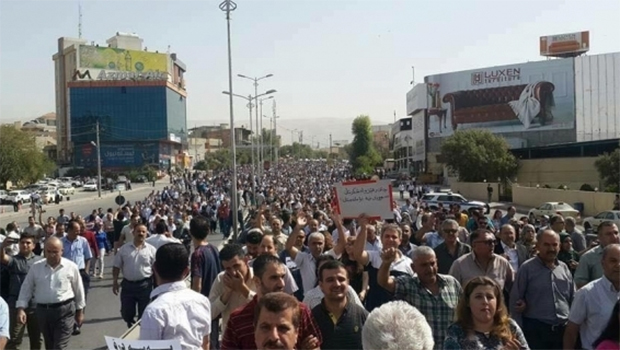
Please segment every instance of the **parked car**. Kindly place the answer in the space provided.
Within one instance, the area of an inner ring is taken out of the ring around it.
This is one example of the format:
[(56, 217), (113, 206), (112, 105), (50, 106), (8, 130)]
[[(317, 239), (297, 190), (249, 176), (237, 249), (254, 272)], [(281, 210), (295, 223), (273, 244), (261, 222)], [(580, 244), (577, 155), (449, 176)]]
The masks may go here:
[(60, 184), (59, 190), (62, 195), (65, 196), (73, 195), (75, 193), (75, 189), (71, 184), (67, 183), (64, 183)]
[(144, 183), (148, 182), (148, 178), (144, 175), (138, 175), (136, 178), (136, 183)]
[(8, 196), (8, 192), (5, 190), (0, 190), (0, 204), (4, 204), (5, 203)]
[(601, 223), (605, 221), (613, 221), (616, 225), (620, 227), (620, 213), (619, 209), (614, 211), (604, 211), (599, 213), (594, 216), (585, 218), (583, 222), (584, 229), (587, 231), (596, 231)]
[(435, 192), (433, 193), (428, 193), (423, 195), (421, 199), (422, 203), (432, 210), (437, 210), (439, 202), (443, 204), (444, 208), (448, 208), (452, 204), (458, 204), (461, 208), (461, 210), (466, 210), (471, 216), (472, 210), (480, 210), (484, 213), (490, 213), (490, 208), (488, 204), (480, 201), (470, 201), (463, 197), (461, 194), (449, 192)]
[[(45, 203), (51, 203), (55, 202), (56, 192), (56, 190), (40, 190), (39, 193), (44, 204)], [(63, 197), (61, 194), (60, 200), (62, 201)]]
[(94, 181), (89, 181), (83, 185), (83, 191), (97, 191), (98, 189), (98, 184)]
[(536, 208), (534, 208), (529, 211), (528, 216), (530, 222), (536, 222), (544, 215), (551, 217), (552, 216), (558, 214), (562, 215), (564, 217), (569, 217), (578, 218), (579, 214), (579, 211), (575, 209), (570, 205), (566, 203), (562, 202), (547, 202)]
[(18, 203), (19, 202), (23, 203), (27, 203), (31, 201), (30, 193), (28, 191), (24, 190), (13, 190), (15, 191), (10, 191), (7, 196), (6, 201), (12, 204)]

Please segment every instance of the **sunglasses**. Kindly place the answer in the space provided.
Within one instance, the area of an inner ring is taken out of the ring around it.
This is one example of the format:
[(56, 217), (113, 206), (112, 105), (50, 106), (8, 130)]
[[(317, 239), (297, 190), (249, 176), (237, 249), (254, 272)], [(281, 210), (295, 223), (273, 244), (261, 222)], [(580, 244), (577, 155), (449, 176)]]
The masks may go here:
[(480, 243), (485, 244), (489, 246), (494, 246), (495, 244), (495, 240), (486, 240), (482, 241), (478, 241), (473, 243)]

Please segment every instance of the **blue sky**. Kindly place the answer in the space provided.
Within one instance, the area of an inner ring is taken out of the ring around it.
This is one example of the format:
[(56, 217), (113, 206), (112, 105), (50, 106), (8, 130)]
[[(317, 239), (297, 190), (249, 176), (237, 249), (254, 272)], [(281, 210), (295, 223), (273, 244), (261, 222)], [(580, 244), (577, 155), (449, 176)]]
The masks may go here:
[[(290, 129), (304, 130), (304, 141), (314, 137), (325, 146), (330, 131), (336, 139), (350, 139), (350, 122), (358, 114), (368, 114), (375, 124), (392, 122), (394, 110), (398, 116), (405, 116), (405, 96), (412, 78), (412, 66), (416, 66), (416, 82), (431, 74), (543, 59), (538, 54), (538, 36), (586, 30), (590, 30), (591, 54), (620, 51), (620, 0), (585, 1), (523, 0), (451, 1), (329, 0), (238, 0), (238, 9), (232, 14), (233, 72), (254, 76), (273, 73), (274, 77), (261, 82), (260, 90), (278, 89), (276, 97), (280, 129), (285, 141), (290, 141)], [(141, 36), (149, 50), (165, 51), (169, 45), (187, 65), (188, 117), (190, 126), (228, 122), (227, 98), (220, 92), (227, 89), (226, 29), (224, 15), (218, 8), (219, 1), (108, 1), (82, 0), (83, 38), (102, 44), (117, 31), (134, 32)], [(52, 1), (0, 0), (0, 118), (2, 122), (27, 119), (55, 110), (53, 56), (60, 36), (78, 37), (78, 1)], [(245, 95), (253, 92), (252, 82), (235, 78), (234, 92)], [(241, 100), (236, 102), (237, 125), (246, 124), (247, 110)], [(263, 114), (272, 114), (269, 107)]]

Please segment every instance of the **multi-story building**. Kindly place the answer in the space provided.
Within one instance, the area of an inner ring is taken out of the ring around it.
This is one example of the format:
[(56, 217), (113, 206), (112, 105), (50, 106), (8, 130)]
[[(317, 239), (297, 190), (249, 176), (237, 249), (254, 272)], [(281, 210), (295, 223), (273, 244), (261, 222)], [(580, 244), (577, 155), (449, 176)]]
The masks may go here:
[[(204, 138), (212, 141), (208, 142), (207, 148), (213, 150), (208, 152), (213, 152), (219, 149), (225, 149), (230, 148), (231, 144), (230, 139), (230, 128), (228, 124), (222, 124), (214, 126), (199, 126), (189, 130), (193, 133), (196, 133), (196, 137)], [(250, 144), (251, 140), (250, 139), (252, 132), (243, 126), (235, 128), (235, 138), (237, 146), (242, 146)]]
[(118, 33), (107, 41), (107, 45), (100, 46), (82, 39), (60, 38), (58, 42), (58, 51), (53, 57), (55, 63), (56, 81), (57, 144), (59, 160), (62, 164), (88, 167), (96, 164), (96, 131), (98, 123), (103, 168), (121, 168), (148, 165), (166, 168), (176, 163), (176, 155), (186, 148), (187, 141), (185, 72), (187, 66), (173, 53), (152, 52), (142, 48), (142, 40), (138, 35)]

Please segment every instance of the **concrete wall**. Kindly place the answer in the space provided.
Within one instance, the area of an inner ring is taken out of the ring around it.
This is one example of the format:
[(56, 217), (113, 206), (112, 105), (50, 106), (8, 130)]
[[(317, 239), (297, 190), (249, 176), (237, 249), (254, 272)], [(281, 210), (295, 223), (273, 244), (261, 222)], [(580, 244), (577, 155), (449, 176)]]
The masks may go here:
[(539, 206), (545, 202), (552, 201), (558, 201), (565, 202), (572, 205), (577, 202), (584, 202), (584, 216), (591, 216), (596, 214), (601, 211), (612, 209), (615, 197), (615, 193), (587, 192), (589, 191), (568, 190), (548, 189), (532, 187), (523, 187), (519, 185), (513, 185), (512, 192), (513, 203), (522, 206), (530, 207), (534, 208)]
[(556, 158), (542, 159), (520, 160), (521, 166), (517, 175), (517, 183), (526, 186), (534, 187), (548, 185), (552, 188), (557, 188), (561, 185), (567, 186), (573, 190), (578, 190), (585, 182), (595, 188), (602, 188), (602, 184), (600, 180), (599, 175), (594, 165), (597, 157), (582, 157), (578, 158)]
[[(459, 193), (469, 200), (474, 200), (487, 201), (487, 187), (489, 183), (477, 183), (455, 182), (451, 182), (450, 185), (452, 192)], [(490, 183), (493, 188), (493, 191), (491, 201), (494, 202), (499, 202), (499, 183)]]

